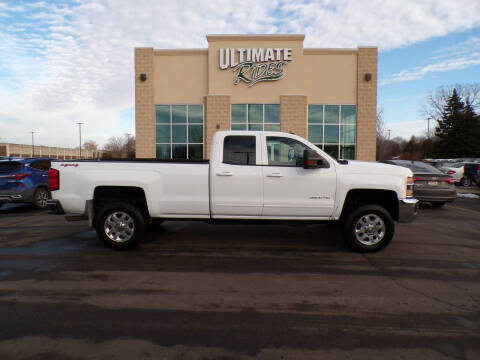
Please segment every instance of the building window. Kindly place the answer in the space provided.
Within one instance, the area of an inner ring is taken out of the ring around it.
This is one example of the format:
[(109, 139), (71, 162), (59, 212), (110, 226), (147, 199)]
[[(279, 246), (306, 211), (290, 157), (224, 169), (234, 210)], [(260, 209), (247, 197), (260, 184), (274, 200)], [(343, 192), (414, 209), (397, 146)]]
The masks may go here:
[(308, 140), (310, 141), (333, 157), (343, 159), (355, 159), (356, 133), (356, 105), (308, 105)]
[(234, 130), (270, 131), (280, 131), (280, 104), (231, 104), (231, 129)]
[(203, 159), (203, 124), (204, 120), (203, 109), (203, 105), (156, 105), (156, 158), (161, 159)]

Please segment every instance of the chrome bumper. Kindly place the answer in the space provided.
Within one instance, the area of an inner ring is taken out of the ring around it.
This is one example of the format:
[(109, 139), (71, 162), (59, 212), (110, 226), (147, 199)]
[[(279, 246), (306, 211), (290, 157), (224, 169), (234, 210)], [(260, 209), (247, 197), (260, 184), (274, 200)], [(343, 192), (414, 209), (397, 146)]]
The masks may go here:
[(399, 201), (399, 217), (398, 221), (401, 222), (410, 222), (414, 221), (417, 215), (419, 206), (419, 200), (415, 198), (407, 198)]

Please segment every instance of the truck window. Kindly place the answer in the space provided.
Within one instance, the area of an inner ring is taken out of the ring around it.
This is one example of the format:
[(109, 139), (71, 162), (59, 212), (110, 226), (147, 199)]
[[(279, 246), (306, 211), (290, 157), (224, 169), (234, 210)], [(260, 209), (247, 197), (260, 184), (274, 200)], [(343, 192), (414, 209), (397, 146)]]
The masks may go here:
[(223, 163), (237, 165), (256, 165), (256, 136), (226, 136), (224, 139), (223, 160)]
[(275, 137), (267, 136), (268, 165), (273, 166), (292, 166), (294, 167), (299, 166), (303, 166), (303, 154), (304, 150), (309, 149), (306, 145), (296, 140), (290, 138), (282, 137)]

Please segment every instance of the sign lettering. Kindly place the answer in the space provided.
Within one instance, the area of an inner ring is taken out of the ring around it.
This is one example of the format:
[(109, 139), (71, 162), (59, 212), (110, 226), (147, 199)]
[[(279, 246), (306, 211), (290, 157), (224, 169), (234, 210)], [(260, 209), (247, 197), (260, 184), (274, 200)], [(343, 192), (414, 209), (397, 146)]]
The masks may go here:
[(246, 83), (250, 87), (259, 82), (264, 81), (272, 81), (282, 79), (285, 73), (285, 67), (292, 58), (292, 48), (240, 48), (236, 49), (232, 48), (221, 48), (219, 51), (219, 65), (220, 69), (224, 70), (229, 68), (233, 69), (234, 77), (234, 85), (238, 84), (242, 81)]

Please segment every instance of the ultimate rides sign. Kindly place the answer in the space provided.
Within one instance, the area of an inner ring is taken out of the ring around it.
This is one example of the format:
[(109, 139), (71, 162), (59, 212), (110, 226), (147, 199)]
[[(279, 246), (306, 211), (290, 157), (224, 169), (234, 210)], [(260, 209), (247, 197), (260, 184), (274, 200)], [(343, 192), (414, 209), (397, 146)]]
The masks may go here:
[(290, 48), (235, 48), (220, 48), (219, 53), (219, 65), (222, 70), (232, 68), (234, 73), (234, 85), (236, 85), (241, 81), (246, 82), (249, 87), (261, 81), (273, 81), (283, 78), (285, 71), (285, 65), (292, 60), (292, 49)]

